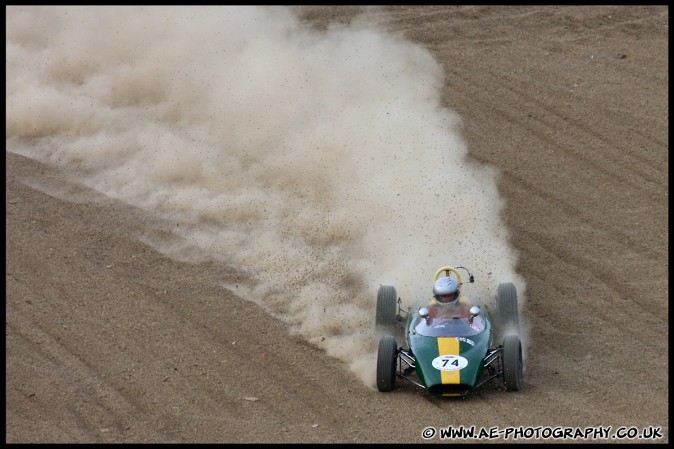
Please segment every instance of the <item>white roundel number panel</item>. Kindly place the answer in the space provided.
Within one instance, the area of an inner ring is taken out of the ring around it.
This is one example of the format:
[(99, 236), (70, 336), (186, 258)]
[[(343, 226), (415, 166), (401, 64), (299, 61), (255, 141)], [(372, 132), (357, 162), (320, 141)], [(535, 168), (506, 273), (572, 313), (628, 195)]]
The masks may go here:
[(432, 365), (435, 369), (443, 371), (452, 371), (459, 370), (465, 368), (468, 364), (467, 359), (461, 356), (457, 355), (442, 355), (437, 357), (432, 361)]

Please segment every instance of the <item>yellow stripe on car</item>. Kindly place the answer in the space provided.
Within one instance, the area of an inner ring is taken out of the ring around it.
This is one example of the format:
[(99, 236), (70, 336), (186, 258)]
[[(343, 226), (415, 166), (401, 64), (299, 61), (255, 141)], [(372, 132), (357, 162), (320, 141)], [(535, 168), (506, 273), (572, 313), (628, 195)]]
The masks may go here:
[[(459, 355), (460, 343), (456, 338), (452, 337), (448, 338), (437, 338), (438, 346), (439, 356), (446, 355)], [(443, 370), (441, 373), (441, 384), (460, 384), (460, 370), (448, 371)]]

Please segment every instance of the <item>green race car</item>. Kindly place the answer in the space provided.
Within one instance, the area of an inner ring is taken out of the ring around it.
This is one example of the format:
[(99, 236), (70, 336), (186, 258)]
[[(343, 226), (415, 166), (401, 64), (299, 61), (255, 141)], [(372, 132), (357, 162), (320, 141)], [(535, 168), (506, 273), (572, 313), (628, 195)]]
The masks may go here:
[[(416, 313), (401, 308), (402, 302), (393, 286), (383, 285), (378, 288), (375, 320), (378, 331), (384, 334), (379, 341), (377, 360), (377, 387), (379, 391), (386, 392), (394, 390), (396, 378), (403, 379), (424, 389), (434, 396), (464, 396), (492, 379), (499, 379), (510, 392), (522, 389), (523, 379), (522, 345), (519, 336), (519, 320), (516, 288), (512, 282), (498, 284), (496, 295), (496, 313), (491, 318), (485, 305), (471, 305), (461, 295), (461, 303), (464, 307), (442, 307), (438, 304), (415, 304)], [(459, 270), (446, 265), (435, 273), (435, 282), (444, 274), (448, 278), (454, 276), (458, 285), (462, 285)], [(467, 271), (470, 283), (474, 282), (474, 277), (463, 267), (458, 267)], [(499, 344), (495, 346), (495, 334), (499, 339)], [(405, 344), (398, 346), (397, 337)]]

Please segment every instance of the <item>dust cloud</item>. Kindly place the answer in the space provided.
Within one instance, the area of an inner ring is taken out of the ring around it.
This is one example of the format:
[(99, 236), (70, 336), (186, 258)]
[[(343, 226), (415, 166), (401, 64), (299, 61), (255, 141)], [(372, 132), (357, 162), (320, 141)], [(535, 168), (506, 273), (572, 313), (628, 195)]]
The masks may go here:
[(178, 255), (179, 241), (187, 241), (189, 247), (228, 261), (252, 275), (256, 282), (244, 296), (286, 321), (294, 332), (346, 362), (367, 385), (374, 385), (376, 338), (373, 331), (375, 295), (379, 284), (393, 284), (406, 305), (429, 298), (436, 268), (447, 265), (469, 267), (477, 282), (464, 287), (464, 294), (478, 301), (492, 301), (498, 282), (515, 281), (523, 305), (524, 283), (515, 271), (517, 255), (510, 245), (501, 214), (505, 205), (496, 187), (498, 171), (467, 159), (467, 148), (459, 133), (461, 118), (440, 103), (445, 70), (425, 48), (364, 19), (318, 31), (302, 23), (290, 8), (280, 7), (11, 6), (6, 9), (6, 125), (7, 149), (65, 169), (82, 183), (106, 195), (178, 222), (175, 243), (156, 244), (158, 250)]

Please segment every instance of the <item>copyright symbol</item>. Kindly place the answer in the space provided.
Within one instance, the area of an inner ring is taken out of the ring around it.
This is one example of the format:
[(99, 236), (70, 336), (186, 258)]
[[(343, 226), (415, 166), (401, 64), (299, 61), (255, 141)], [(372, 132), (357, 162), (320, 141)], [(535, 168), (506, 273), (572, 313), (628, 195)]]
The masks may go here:
[(430, 439), (434, 437), (436, 433), (436, 429), (433, 427), (428, 427), (422, 430), (422, 437), (425, 439)]

